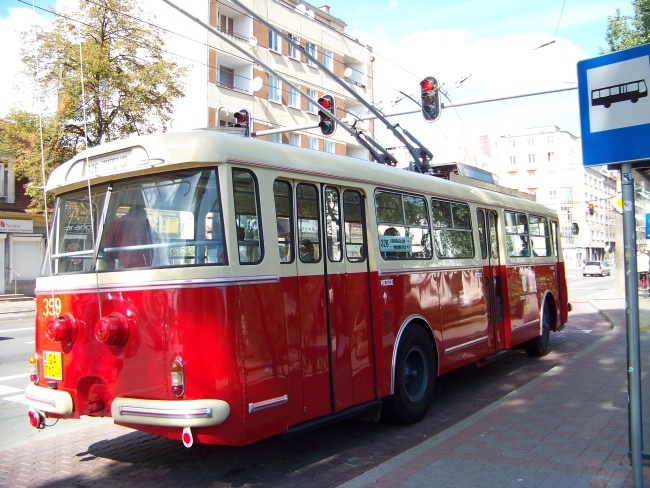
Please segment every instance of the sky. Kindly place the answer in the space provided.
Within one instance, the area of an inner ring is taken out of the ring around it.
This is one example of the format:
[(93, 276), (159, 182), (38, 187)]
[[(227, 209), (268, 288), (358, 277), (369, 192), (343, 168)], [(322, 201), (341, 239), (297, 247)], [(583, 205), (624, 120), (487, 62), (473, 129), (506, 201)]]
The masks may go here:
[[(375, 73), (375, 101), (388, 113), (419, 108), (407, 99), (393, 105), (400, 97), (399, 90), (419, 98), (419, 80), (429, 75), (438, 78), (447, 97), (442, 99), (446, 106), (577, 86), (577, 61), (599, 56), (599, 48), (607, 49), (606, 34), (608, 16), (614, 15), (618, 8), (625, 16), (633, 13), (632, 0), (547, 0), (543, 2), (528, 0), (457, 0), (453, 1), (403, 0), (374, 1), (368, 0), (328, 0), (330, 14), (344, 21), (348, 34), (371, 46), (376, 54)], [(536, 127), (556, 126), (579, 137), (580, 127), (577, 89), (560, 93), (444, 108), (437, 122), (426, 124), (419, 114), (400, 118), (400, 124), (408, 128), (436, 155), (443, 155), (442, 160), (459, 159), (458, 152), (466, 140), (486, 135), (505, 135)]]
[[(426, 76), (436, 76), (446, 96), (442, 100), (446, 107), (436, 123), (425, 123), (419, 114), (392, 118), (391, 122), (405, 126), (443, 159), (453, 158), (464, 140), (477, 138), (482, 135), (515, 133), (526, 128), (554, 125), (575, 135), (580, 135), (577, 90), (494, 102), (472, 103), (498, 98), (577, 86), (576, 65), (578, 61), (599, 55), (599, 48), (606, 48), (605, 37), (608, 17), (620, 9), (623, 14), (633, 14), (632, 0), (452, 0), (324, 0), (330, 8), (330, 14), (346, 22), (346, 34), (372, 47), (375, 56), (374, 73), (375, 102), (386, 114), (419, 109), (399, 92), (419, 98), (419, 81)], [(4, 116), (12, 106), (30, 107), (32, 96), (17, 87), (25, 86), (16, 74), (20, 71), (20, 30), (35, 22), (48, 23), (42, 11), (32, 12), (31, 0), (0, 0), (0, 64), (4, 71), (0, 79), (0, 116)], [(375, 135), (386, 146), (400, 144), (379, 127)], [(35, 6), (46, 7), (54, 4), (55, 0), (34, 0)], [(471, 103), (454, 108), (449, 105)], [(311, 6), (320, 6), (312, 0)]]

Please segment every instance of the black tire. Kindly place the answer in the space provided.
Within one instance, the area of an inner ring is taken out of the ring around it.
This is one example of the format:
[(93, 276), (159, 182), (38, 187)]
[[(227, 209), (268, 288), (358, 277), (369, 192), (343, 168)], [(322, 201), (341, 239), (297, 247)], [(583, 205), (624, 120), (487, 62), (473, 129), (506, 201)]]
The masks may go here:
[(408, 425), (421, 420), (426, 414), (430, 406), (434, 393), (436, 378), (436, 354), (430, 337), (421, 327), (413, 325), (407, 328), (398, 346), (396, 361), (395, 381), (394, 394), (385, 399), (382, 414), (383, 419), (389, 422)]
[(526, 346), (527, 353), (531, 356), (540, 357), (545, 355), (549, 352), (550, 334), (551, 325), (550, 308), (547, 302), (545, 301), (543, 306), (542, 321), (542, 330), (541, 335), (529, 341)]

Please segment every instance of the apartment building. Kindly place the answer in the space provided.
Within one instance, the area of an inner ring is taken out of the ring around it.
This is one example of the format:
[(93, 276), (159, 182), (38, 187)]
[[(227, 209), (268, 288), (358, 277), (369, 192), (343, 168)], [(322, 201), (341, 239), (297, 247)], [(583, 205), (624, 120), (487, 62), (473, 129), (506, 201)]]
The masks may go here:
[[(179, 56), (174, 61), (189, 67), (185, 86), (186, 96), (176, 104), (177, 109), (169, 129), (173, 131), (204, 127), (220, 127), (233, 125), (235, 112), (246, 109), (252, 117), (252, 132), (264, 134), (256, 138), (365, 159), (369, 158), (369, 152), (340, 127), (328, 138), (315, 126), (319, 123), (318, 107), (295, 89), (231, 45), (233, 43), (249, 52), (315, 100), (326, 94), (334, 97), (337, 118), (348, 118), (367, 113), (367, 109), (325, 72), (305, 56), (304, 51), (315, 57), (356, 93), (371, 103), (373, 96), (372, 73), (372, 49), (345, 33), (345, 23), (333, 15), (328, 6), (316, 6), (297, 0), (244, 0), (244, 5), (300, 45), (296, 47), (228, 0), (196, 0), (182, 4), (183, 8), (227, 38), (229, 42), (188, 20), (171, 8), (156, 8), (155, 13), (161, 26), (166, 28), (166, 50), (172, 54), (186, 53), (187, 59)], [(200, 50), (205, 53), (205, 61), (201, 62)]]
[(609, 171), (604, 167), (583, 167), (580, 138), (555, 126), (546, 126), (490, 138), (492, 162), (489, 169), (497, 175), (502, 185), (536, 195), (537, 200), (556, 210), (559, 216), (564, 257), (568, 265), (580, 266), (583, 261), (610, 259), (615, 247), (615, 221), (617, 217), (612, 202), (617, 193), (617, 172)]

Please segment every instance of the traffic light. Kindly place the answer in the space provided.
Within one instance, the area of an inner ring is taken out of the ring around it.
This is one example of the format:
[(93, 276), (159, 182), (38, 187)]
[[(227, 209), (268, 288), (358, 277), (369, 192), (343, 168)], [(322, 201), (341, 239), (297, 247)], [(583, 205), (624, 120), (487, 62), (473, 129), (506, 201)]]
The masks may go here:
[(439, 85), (436, 78), (429, 76), (420, 82), (421, 92), (421, 102), (422, 114), (425, 120), (432, 122), (438, 119), (440, 115)]
[(572, 235), (574, 235), (574, 236), (579, 234), (579, 228), (578, 224), (574, 222), (573, 224), (572, 222), (571, 229)]
[(590, 203), (588, 208), (589, 210), (589, 215), (594, 215), (595, 211), (595, 208), (593, 203)]
[[(320, 121), (318, 125), (323, 135), (327, 136), (331, 136), (334, 132), (336, 128), (336, 121), (327, 114), (320, 109), (318, 113)], [(318, 99), (319, 106), (327, 110), (335, 116), (335, 103), (334, 98), (330, 95), (324, 95)]]
[(241, 127), (245, 128), (245, 137), (251, 137), (251, 119), (249, 111), (245, 109), (242, 109), (234, 114), (235, 122), (235, 127)]

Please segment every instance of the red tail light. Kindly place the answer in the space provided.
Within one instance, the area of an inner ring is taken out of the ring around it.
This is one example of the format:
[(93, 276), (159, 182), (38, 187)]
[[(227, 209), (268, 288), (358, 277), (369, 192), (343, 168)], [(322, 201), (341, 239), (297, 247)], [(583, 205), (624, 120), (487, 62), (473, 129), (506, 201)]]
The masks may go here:
[(74, 340), (76, 333), (76, 322), (72, 316), (67, 314), (62, 316), (49, 320), (46, 326), (46, 336), (51, 340), (57, 342), (61, 342), (67, 345), (71, 344)]
[(177, 397), (181, 397), (184, 393), (184, 367), (181, 358), (175, 358), (171, 363), (170, 367), (171, 379), (171, 390), (173, 394)]
[(101, 318), (95, 323), (94, 330), (95, 337), (98, 341), (108, 345), (120, 347), (126, 344), (129, 334), (129, 327), (127, 317), (126, 317), (120, 313), (115, 313)]

